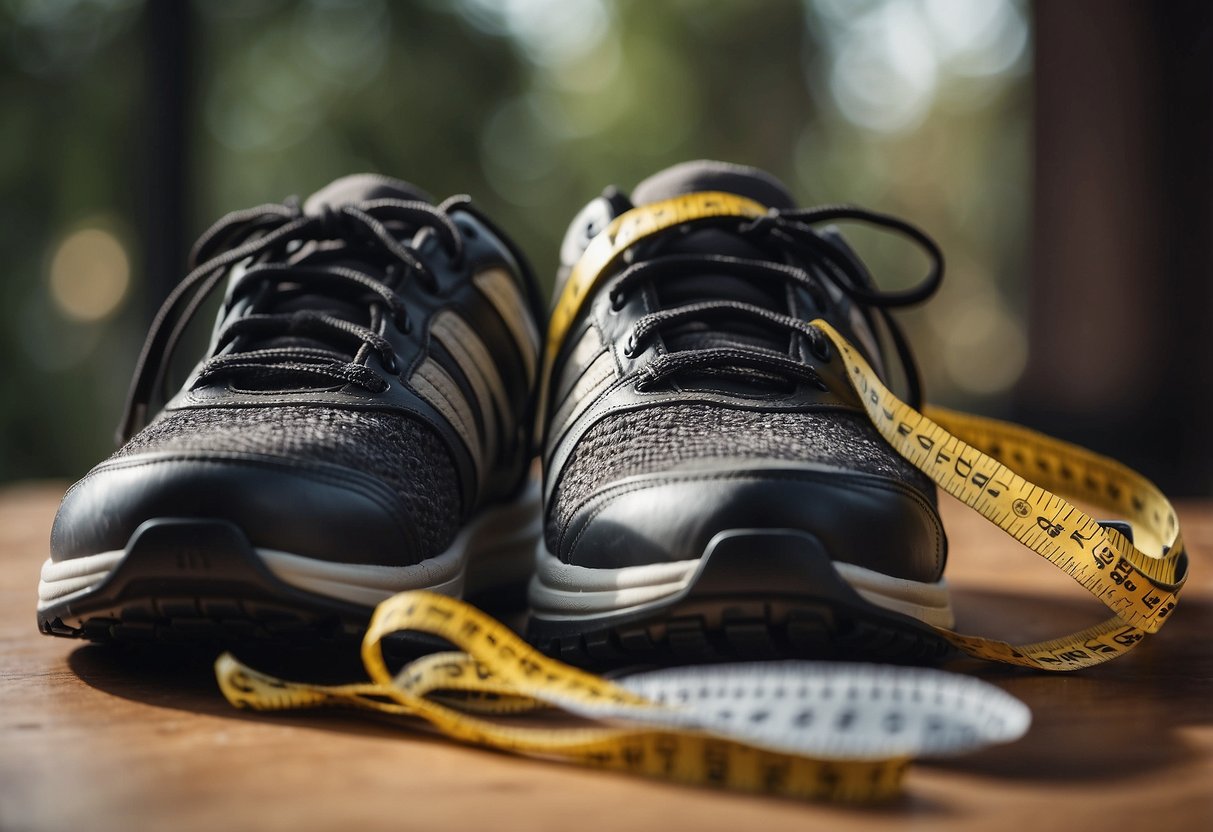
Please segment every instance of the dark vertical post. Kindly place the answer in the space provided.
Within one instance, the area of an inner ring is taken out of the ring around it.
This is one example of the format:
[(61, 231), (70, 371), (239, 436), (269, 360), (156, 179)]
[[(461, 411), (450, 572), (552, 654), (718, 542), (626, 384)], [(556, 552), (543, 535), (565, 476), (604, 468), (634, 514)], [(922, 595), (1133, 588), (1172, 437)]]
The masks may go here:
[(1213, 5), (1204, 0), (1144, 3), (1121, 0), (1073, 0), (1063, 3), (1035, 3), (1035, 174), (1033, 274), (1030, 309), (1031, 357), (1018, 394), (1022, 419), (1126, 461), (1177, 494), (1213, 494), (1213, 435), (1209, 410), (1213, 403), (1213, 347), (1209, 334), (1213, 303)]
[(191, 93), (191, 50), (190, 3), (185, 0), (147, 0), (143, 12), (142, 30), (145, 58), (144, 68), (143, 155), (141, 166), (142, 215), (141, 220), (149, 318), (184, 272), (186, 252), (186, 213), (189, 165), (188, 127)]
[(1159, 119), (1155, 126), (1161, 137), (1158, 173), (1160, 184), (1160, 259), (1156, 267), (1165, 280), (1159, 373), (1160, 377), (1150, 403), (1164, 433), (1175, 426), (1167, 448), (1178, 457), (1175, 488), (1182, 493), (1213, 495), (1213, 3), (1201, 0), (1144, 5), (1153, 11), (1150, 33), (1159, 62)]

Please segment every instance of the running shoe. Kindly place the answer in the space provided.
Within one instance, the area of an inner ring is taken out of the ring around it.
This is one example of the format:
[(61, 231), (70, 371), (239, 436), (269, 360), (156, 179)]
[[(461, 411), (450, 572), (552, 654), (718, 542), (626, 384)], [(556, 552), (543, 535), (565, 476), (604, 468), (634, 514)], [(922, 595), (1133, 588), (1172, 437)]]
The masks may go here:
[[(191, 254), (191, 270), (156, 315), (135, 372), (119, 450), (68, 490), (53, 525), (50, 557), (42, 568), (36, 617), (43, 633), (104, 641), (305, 643), (360, 634), (375, 604), (398, 591), (423, 588), (457, 596), (526, 582), (541, 526), (538, 483), (530, 474), (542, 302), (529, 268), (507, 237), (463, 196), (438, 202), (408, 183), (364, 173), (338, 180), (301, 203), (295, 199), (228, 214), (201, 237)], [(209, 345), (187, 381), (150, 422), (183, 330), (206, 297), (222, 285), (225, 293)]]
[[(823, 318), (857, 347), (881, 377), (919, 405), (919, 382), (907, 342), (888, 310), (925, 300), (940, 283), (943, 259), (929, 237), (901, 220), (848, 206), (799, 209), (784, 185), (765, 171), (700, 160), (676, 166), (645, 180), (628, 195), (612, 187), (582, 210), (566, 234), (557, 281), (544, 445), (545, 532), (529, 594), (528, 638), (546, 652), (583, 666), (661, 665), (722, 660), (813, 657), (919, 662), (935, 660), (950, 649), (931, 627), (951, 625), (952, 614), (943, 574), (947, 546), (932, 483), (887, 444), (868, 420), (831, 343), (808, 322)], [(856, 221), (907, 236), (925, 250), (931, 269), (920, 286), (897, 292), (881, 291), (834, 223)], [(576, 264), (614, 246), (618, 255), (595, 276)], [(692, 203), (706, 207), (705, 217), (679, 221)], [(746, 207), (743, 215), (720, 207), (731, 202)]]

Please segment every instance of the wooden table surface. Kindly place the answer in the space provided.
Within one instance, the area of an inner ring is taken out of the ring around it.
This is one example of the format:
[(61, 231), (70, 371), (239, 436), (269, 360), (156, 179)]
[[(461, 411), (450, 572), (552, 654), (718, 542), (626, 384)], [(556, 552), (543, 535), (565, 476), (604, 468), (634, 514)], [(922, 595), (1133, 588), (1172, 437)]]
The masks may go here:
[[(154, 663), (119, 651), (39, 636), (34, 619), (36, 582), (61, 484), (29, 484), (0, 489), (0, 830), (245, 830), (501, 829), (568, 830), (665, 828), (670, 830), (891, 829), (990, 830), (1212, 830), (1213, 813), (1213, 502), (1193, 502), (1179, 506), (1194, 572), (1171, 624), (1131, 654), (1102, 668), (1057, 676), (986, 666), (978, 672), (1028, 703), (1035, 718), (1029, 734), (1018, 743), (958, 758), (914, 764), (902, 800), (876, 808), (834, 806), (720, 793), (488, 752), (406, 732), (371, 719), (331, 712), (258, 715), (236, 711), (221, 698), (205, 660)], [(962, 629), (1011, 638), (1046, 637), (1093, 620), (1098, 611), (1068, 580), (953, 502), (944, 506), (953, 554), (949, 572)]]

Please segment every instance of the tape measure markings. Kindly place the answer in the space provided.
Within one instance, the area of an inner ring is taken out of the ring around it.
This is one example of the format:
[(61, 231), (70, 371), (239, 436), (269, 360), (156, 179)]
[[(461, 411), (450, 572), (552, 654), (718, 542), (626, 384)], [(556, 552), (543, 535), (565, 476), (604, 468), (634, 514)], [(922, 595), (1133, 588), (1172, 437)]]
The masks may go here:
[[(497, 621), (456, 599), (419, 591), (397, 595), (379, 605), (364, 641), (363, 655), (372, 683), (330, 686), (285, 682), (245, 667), (227, 653), (215, 663), (222, 692), (235, 706), (266, 710), (340, 705), (425, 720), (451, 738), (506, 751), (625, 771), (668, 780), (789, 796), (855, 800), (883, 799), (896, 793), (910, 758), (922, 754), (956, 753), (986, 744), (1014, 740), (1026, 730), (1030, 718), (1026, 707), (1004, 692), (981, 681), (932, 670), (802, 662), (666, 670), (637, 675), (615, 684), (540, 655)], [(462, 650), (422, 657), (391, 677), (382, 661), (381, 639), (402, 628), (446, 637)], [(591, 727), (540, 727), (509, 725), (491, 719), (538, 708), (543, 704), (595, 722)], [(463, 700), (440, 701), (442, 694), (451, 692), (483, 695), (469, 709)]]
[[(1145, 555), (1114, 529), (1105, 528), (1072, 505), (948, 432), (943, 426), (898, 400), (879, 380), (863, 358), (826, 321), (812, 322), (835, 344), (847, 368), (848, 376), (873, 424), (892, 447), (944, 489), (1065, 572), (1117, 614), (1111, 620), (1070, 636), (1018, 647), (978, 637), (940, 631), (963, 651), (982, 658), (1049, 669), (1071, 669), (1097, 664), (1133, 648), (1145, 633), (1158, 631), (1173, 608), (1182, 584), (1185, 559), (1172, 509), (1152, 485), (1129, 470), (1057, 440), (1037, 441), (1036, 435), (1014, 426), (938, 409), (931, 411), (941, 421), (961, 433), (973, 432), (975, 426), (1031, 446), (1038, 455), (1050, 452), (1080, 468), (1090, 462), (1103, 468), (1137, 493), (1156, 497), (1166, 509), (1151, 511), (1174, 533), (1170, 545), (1156, 557)], [(1120, 505), (1119, 499), (1084, 493), (1097, 506)], [(1056, 522), (1063, 512), (1074, 521), (1073, 530)], [(1164, 541), (1167, 532), (1146, 523), (1145, 528)], [(1131, 490), (1118, 485), (1118, 495)]]

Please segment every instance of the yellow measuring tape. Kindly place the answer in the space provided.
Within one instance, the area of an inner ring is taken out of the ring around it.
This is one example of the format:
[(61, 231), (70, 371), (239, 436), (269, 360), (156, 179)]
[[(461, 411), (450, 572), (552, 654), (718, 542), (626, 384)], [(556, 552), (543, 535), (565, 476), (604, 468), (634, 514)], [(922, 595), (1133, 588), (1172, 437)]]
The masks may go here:
[[(926, 408), (927, 416), (899, 400), (880, 381), (858, 351), (824, 320), (812, 324), (822, 330), (839, 350), (871, 421), (893, 447), (939, 486), (1075, 580), (1113, 612), (1113, 617), (1085, 630), (1048, 641), (1019, 646), (977, 636), (962, 635), (940, 628), (936, 629), (963, 652), (984, 659), (1049, 670), (1071, 670), (1099, 664), (1129, 651), (1148, 633), (1158, 632), (1173, 610), (1186, 576), (1186, 559), (1175, 512), (1161, 492), (1145, 478), (1110, 459), (1015, 425), (939, 408)], [(1124, 535), (1099, 523), (1055, 492), (1088, 502), (1127, 519), (1134, 530), (1133, 544)], [(1010, 469), (1007, 461), (1033, 471), (1033, 482)]]
[[(422, 719), (453, 739), (493, 748), (687, 783), (794, 797), (860, 801), (884, 799), (897, 793), (909, 760), (923, 753), (951, 753), (1020, 736), (1030, 719), (1022, 704), (980, 680), (927, 670), (791, 663), (668, 670), (611, 682), (541, 655), (504, 626), (463, 602), (426, 592), (407, 592), (378, 606), (362, 645), (370, 683), (324, 686), (283, 681), (250, 669), (226, 653), (215, 664), (221, 690), (235, 706), (266, 710), (341, 705)], [(919, 413), (892, 395), (853, 346), (824, 320), (815, 325), (834, 343), (854, 388), (873, 424), (896, 450), (948, 492), (1081, 584), (1112, 611), (1113, 617), (1078, 633), (1023, 647), (939, 629), (960, 651), (983, 659), (1055, 671), (1088, 667), (1121, 655), (1166, 623), (1185, 579), (1186, 562), (1176, 514), (1164, 496), (1142, 476), (1111, 460), (1014, 425), (935, 408)], [(571, 274), (553, 312), (547, 350), (548, 369), (586, 298), (635, 242), (678, 225), (760, 216), (766, 207), (731, 194), (701, 192), (638, 208), (619, 217), (593, 241)], [(383, 659), (382, 640), (406, 629), (442, 637), (459, 649), (418, 659), (393, 676)], [(1134, 541), (1100, 524), (1062, 498), (1061, 493), (1126, 518), (1133, 528)], [(517, 717), (550, 706), (593, 722), (570, 727), (518, 724)]]
[[(342, 706), (422, 719), (453, 739), (510, 752), (637, 774), (669, 781), (791, 797), (855, 801), (881, 800), (897, 794), (909, 759), (922, 754), (947, 754), (1017, 738), (1026, 730), (1030, 716), (1021, 702), (980, 680), (924, 669), (797, 662), (676, 669), (636, 676), (614, 683), (539, 654), (503, 625), (459, 600), (418, 590), (393, 596), (377, 608), (363, 642), (362, 657), (371, 682), (333, 686), (288, 682), (251, 670), (226, 653), (215, 664), (222, 693), (235, 706), (263, 710)], [(462, 651), (432, 654), (410, 663), (394, 676), (383, 659), (382, 639), (401, 630), (439, 635)], [(551, 728), (551, 724), (518, 724), (518, 715), (553, 707), (592, 723)]]

